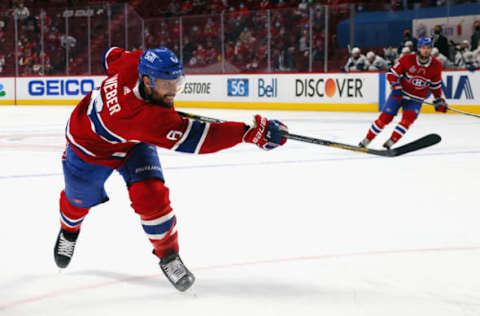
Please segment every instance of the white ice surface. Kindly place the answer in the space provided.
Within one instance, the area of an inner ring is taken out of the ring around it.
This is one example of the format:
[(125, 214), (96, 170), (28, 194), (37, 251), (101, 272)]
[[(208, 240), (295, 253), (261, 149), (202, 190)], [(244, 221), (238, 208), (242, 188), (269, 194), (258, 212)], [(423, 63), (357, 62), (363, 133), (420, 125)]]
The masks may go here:
[[(84, 223), (74, 258), (66, 270), (59, 272), (53, 261), (53, 246), (59, 227), (58, 197), (63, 185), (60, 158), (65, 142), (62, 131), (72, 107), (0, 107), (0, 315), (64, 316), (83, 315), (327, 315), (331, 316), (480, 315), (480, 209), (479, 204), (480, 162), (480, 120), (460, 115), (422, 115), (401, 142), (406, 142), (432, 132), (439, 133), (444, 140), (436, 146), (397, 158), (385, 158), (292, 141), (272, 152), (264, 152), (252, 145), (244, 144), (217, 154), (197, 156), (158, 149), (177, 218), (182, 258), (197, 277), (196, 285), (186, 293), (178, 293), (162, 275), (137, 216), (130, 207), (126, 188), (120, 176), (115, 173), (105, 184), (111, 201), (91, 210)], [(269, 117), (284, 120), (294, 133), (357, 144), (378, 114), (260, 111)], [(249, 122), (254, 111), (191, 110), (196, 113)], [(371, 145), (378, 148), (392, 131), (393, 124)]]

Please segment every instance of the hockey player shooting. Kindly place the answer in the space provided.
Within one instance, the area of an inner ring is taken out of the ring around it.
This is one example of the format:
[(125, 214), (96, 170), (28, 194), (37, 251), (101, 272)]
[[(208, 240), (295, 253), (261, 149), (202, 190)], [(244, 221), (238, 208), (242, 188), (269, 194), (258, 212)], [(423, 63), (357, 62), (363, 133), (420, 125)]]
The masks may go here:
[(390, 138), (382, 146), (389, 150), (402, 137), (417, 118), (425, 98), (426, 99), (429, 89), (435, 97), (434, 104), (436, 111), (445, 113), (448, 107), (445, 101), (442, 97), (441, 80), (442, 66), (441, 62), (431, 56), (432, 48), (432, 40), (429, 38), (421, 38), (418, 42), (418, 49), (417, 53), (408, 54), (399, 59), (397, 63), (393, 66), (387, 74), (387, 79), (391, 86), (391, 92), (382, 112), (377, 120), (373, 122), (366, 136), (358, 145), (362, 147), (367, 147), (370, 143), (393, 119), (397, 114), (400, 108), (403, 108), (402, 120), (395, 128)]
[(283, 134), (288, 128), (279, 121), (267, 119), (258, 115), (254, 116), (254, 124), (250, 127), (240, 122), (209, 123), (180, 117), (174, 108), (174, 98), (184, 78), (182, 64), (174, 53), (163, 47), (141, 51), (127, 51), (114, 47), (105, 52), (104, 63), (108, 76), (99, 87), (85, 96), (72, 112), (66, 127), (67, 146), (62, 159), (66, 188), (60, 193), (60, 230), (54, 248), (54, 258), (58, 268), (66, 268), (72, 258), (82, 223), (91, 208), (107, 201), (108, 197), (104, 189), (104, 183), (114, 170), (119, 172), (127, 185), (132, 207), (140, 217), (142, 227), (153, 247), (153, 252), (159, 259), (160, 268), (171, 283), (180, 291), (186, 291), (194, 282), (194, 276), (185, 266), (180, 258), (175, 215), (170, 205), (169, 190), (164, 183), (164, 176), (155, 146), (186, 153), (205, 154), (232, 147), (243, 142), (254, 144), (268, 151), (287, 142)]

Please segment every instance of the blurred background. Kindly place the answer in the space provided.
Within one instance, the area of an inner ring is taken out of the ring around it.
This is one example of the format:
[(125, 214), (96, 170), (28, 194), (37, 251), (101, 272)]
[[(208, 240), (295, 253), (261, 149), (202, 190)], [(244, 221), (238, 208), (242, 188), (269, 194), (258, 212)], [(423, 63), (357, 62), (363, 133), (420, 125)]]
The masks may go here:
[(284, 0), (190, 0), (176, 1), (154, 0), (113, 1), (77, 0), (66, 1), (52, 0), (11, 0), (0, 2), (0, 76), (65, 75), (103, 75), (102, 57), (105, 50), (111, 46), (123, 47), (129, 50), (156, 47), (160, 45), (167, 46), (180, 56), (184, 64), (186, 73), (243, 73), (298, 72), (377, 71), (388, 69), (402, 54), (415, 51), (418, 37), (431, 36), (434, 40), (434, 55), (441, 60), (445, 68), (474, 70), (480, 66), (480, 1), (442, 0), (399, 0), (365, 1), (335, 0), (330, 1)]

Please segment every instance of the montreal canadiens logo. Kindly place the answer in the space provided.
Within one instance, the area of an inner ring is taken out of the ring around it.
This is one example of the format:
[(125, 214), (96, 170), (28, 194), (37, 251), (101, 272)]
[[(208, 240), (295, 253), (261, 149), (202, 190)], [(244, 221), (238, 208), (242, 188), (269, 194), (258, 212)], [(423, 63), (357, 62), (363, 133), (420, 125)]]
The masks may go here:
[(424, 79), (420, 77), (414, 76), (416, 77), (411, 78), (410, 83), (418, 89), (422, 89), (428, 86), (428, 82)]

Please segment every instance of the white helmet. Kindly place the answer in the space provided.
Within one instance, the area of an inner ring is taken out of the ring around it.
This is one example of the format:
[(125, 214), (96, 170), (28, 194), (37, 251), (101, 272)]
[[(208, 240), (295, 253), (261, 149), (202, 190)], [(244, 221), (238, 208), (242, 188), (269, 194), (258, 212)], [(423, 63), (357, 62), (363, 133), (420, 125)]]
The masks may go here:
[(407, 41), (406, 43), (405, 41), (405, 46), (412, 46), (413, 48), (413, 42), (411, 41)]
[(432, 50), (432, 55), (438, 55), (439, 53), (439, 51), (437, 47), (434, 47)]
[(371, 59), (375, 57), (376, 56), (374, 52), (373, 51), (369, 51), (366, 56), (368, 58), (366, 59)]
[(361, 52), (359, 48), (358, 47), (354, 47), (351, 52), (353, 54), (360, 53)]

